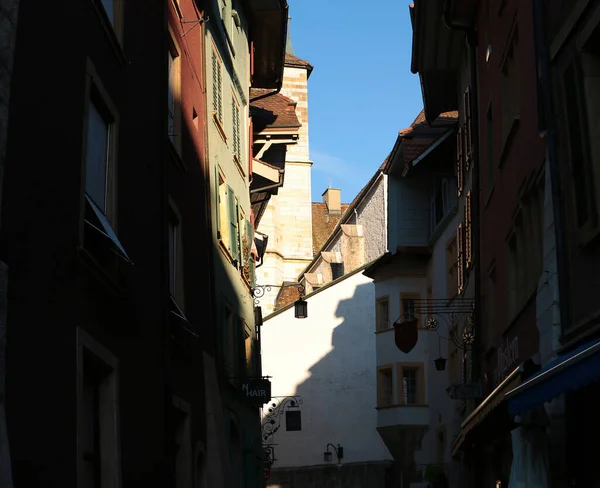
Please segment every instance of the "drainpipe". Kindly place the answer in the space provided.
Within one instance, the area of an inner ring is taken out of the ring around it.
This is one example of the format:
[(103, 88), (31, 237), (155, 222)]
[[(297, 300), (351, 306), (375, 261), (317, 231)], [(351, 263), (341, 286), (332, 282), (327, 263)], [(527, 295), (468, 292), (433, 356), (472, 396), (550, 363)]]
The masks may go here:
[(555, 233), (558, 287), (559, 295), (559, 309), (561, 324), (561, 331), (565, 330), (570, 321), (571, 303), (569, 293), (569, 272), (565, 242), (565, 231), (564, 226), (565, 218), (561, 187), (561, 181), (554, 119), (555, 115), (552, 97), (552, 84), (549, 55), (543, 13), (543, 2), (539, 0), (533, 0), (534, 35), (537, 59), (538, 88), (541, 92), (544, 116), (539, 118), (540, 132), (545, 135), (547, 150), (548, 163), (550, 174)]

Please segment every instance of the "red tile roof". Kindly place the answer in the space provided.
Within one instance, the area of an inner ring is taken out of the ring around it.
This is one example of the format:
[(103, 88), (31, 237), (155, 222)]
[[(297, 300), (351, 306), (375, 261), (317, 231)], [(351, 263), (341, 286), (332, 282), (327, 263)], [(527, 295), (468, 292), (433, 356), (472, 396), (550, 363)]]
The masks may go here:
[(308, 72), (309, 77), (314, 67), (307, 61), (303, 60), (292, 54), (286, 52), (284, 66), (306, 68)]
[[(299, 128), (301, 125), (295, 113), (296, 102), (280, 93), (279, 93), (255, 100), (250, 102), (250, 111), (253, 119), (254, 129), (257, 133), (267, 128)], [(251, 89), (251, 99), (270, 93), (273, 90), (263, 89)]]
[(326, 204), (321, 202), (312, 202), (312, 226), (313, 248), (313, 256), (318, 253), (333, 231), (350, 204), (341, 204), (341, 212), (338, 214), (331, 214), (328, 212)]
[[(293, 286), (283, 286), (279, 291), (275, 303), (274, 308), (274, 312), (294, 302), (299, 299), (300, 295), (298, 288)], [(291, 282), (284, 282), (283, 285), (289, 285), (294, 284)]]
[(454, 111), (441, 114), (431, 125), (426, 121), (424, 109), (422, 110), (413, 122), (410, 127), (399, 131), (399, 135), (401, 138), (402, 152), (404, 163), (407, 164), (413, 161), (422, 154), (448, 130), (458, 119), (458, 112)]

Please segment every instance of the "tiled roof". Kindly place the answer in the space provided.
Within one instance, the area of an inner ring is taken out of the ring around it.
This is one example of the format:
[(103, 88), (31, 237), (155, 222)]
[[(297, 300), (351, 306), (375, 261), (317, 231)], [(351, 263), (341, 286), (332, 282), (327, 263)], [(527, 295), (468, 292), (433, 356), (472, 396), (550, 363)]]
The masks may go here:
[(448, 130), (448, 127), (455, 123), (458, 118), (458, 112), (454, 111), (441, 114), (431, 125), (426, 121), (424, 109), (422, 110), (409, 128), (399, 131), (399, 135), (402, 139), (401, 143), (403, 159), (405, 164), (410, 163), (420, 156), (425, 151)]
[[(301, 125), (295, 113), (296, 103), (291, 99), (279, 93), (250, 102), (250, 111), (253, 119), (254, 129), (257, 133), (267, 128), (300, 127)], [(251, 89), (251, 99), (271, 92), (271, 90), (263, 89)]]
[(313, 256), (321, 250), (322, 245), (326, 242), (349, 205), (350, 204), (341, 204), (341, 212), (338, 214), (331, 214), (328, 212), (326, 204), (321, 202), (312, 202), (312, 226), (313, 248)]
[(292, 303), (299, 299), (300, 295), (298, 288), (293, 286), (289, 286), (285, 287), (285, 285), (290, 285), (295, 283), (292, 282), (284, 282), (283, 284), (284, 286), (280, 289), (278, 294), (276, 298), (274, 309), (275, 311)]
[(310, 72), (314, 67), (307, 61), (299, 58), (293, 54), (286, 52), (284, 66), (297, 67), (305, 67), (309, 69)]

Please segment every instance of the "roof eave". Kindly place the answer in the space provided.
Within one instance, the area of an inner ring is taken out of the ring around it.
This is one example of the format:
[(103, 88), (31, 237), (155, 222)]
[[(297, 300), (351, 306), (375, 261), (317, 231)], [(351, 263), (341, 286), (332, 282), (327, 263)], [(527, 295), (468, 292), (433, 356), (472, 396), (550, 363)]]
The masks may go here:
[(288, 5), (286, 0), (268, 0), (256, 1), (246, 0), (246, 5), (249, 13), (251, 33), (251, 38), (254, 43), (254, 73), (252, 77), (251, 88), (262, 88), (280, 90), (283, 82), (283, 73), (286, 45), (288, 21)]

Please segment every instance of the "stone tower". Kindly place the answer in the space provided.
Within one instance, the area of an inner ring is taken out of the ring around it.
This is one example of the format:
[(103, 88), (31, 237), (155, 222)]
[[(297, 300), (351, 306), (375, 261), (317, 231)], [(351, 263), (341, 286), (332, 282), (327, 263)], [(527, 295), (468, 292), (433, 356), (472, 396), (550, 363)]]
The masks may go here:
[[(288, 33), (283, 83), (281, 93), (297, 103), (296, 114), (301, 124), (298, 143), (287, 147), (284, 185), (279, 190), (277, 195), (273, 195), (261, 220), (258, 230), (269, 236), (268, 246), (264, 258), (264, 264), (255, 271), (258, 285), (280, 285), (285, 282), (295, 282), (298, 276), (313, 259), (311, 201), (311, 162), (309, 154), (308, 111), (308, 80), (313, 68), (309, 63), (295, 56)], [(261, 305), (264, 317), (272, 312), (279, 289), (274, 288), (270, 291), (266, 291), (261, 301)]]

